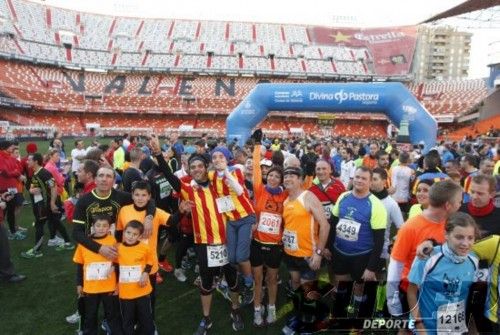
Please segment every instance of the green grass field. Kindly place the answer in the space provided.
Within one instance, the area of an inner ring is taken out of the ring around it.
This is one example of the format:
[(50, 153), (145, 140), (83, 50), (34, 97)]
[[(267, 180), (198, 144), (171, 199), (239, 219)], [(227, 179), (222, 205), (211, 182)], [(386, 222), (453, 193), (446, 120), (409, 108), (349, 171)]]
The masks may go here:
[[(17, 272), (28, 276), (27, 280), (19, 284), (8, 284), (0, 281), (0, 335), (66, 335), (75, 333), (76, 326), (67, 324), (64, 318), (76, 311), (75, 266), (72, 262), (73, 251), (57, 251), (44, 245), (43, 250), (44, 256), (36, 259), (24, 259), (19, 256), (20, 252), (31, 248), (34, 242), (33, 217), (30, 206), (24, 206), (19, 221), (20, 225), (29, 228), (28, 239), (21, 241), (10, 241), (11, 255)], [(172, 274), (164, 274), (164, 283), (157, 287), (156, 321), (160, 334), (174, 334), (179, 335), (192, 334), (196, 328), (201, 317), (201, 308), (198, 290), (192, 283), (195, 278), (194, 272), (189, 271), (187, 283), (179, 283)], [(279, 297), (277, 305), (278, 309), (279, 322), (273, 327), (259, 329), (252, 326), (253, 309), (250, 305), (244, 308), (245, 329), (239, 334), (280, 334), (286, 315), (292, 308), (284, 296), (284, 289), (280, 286)], [(210, 334), (233, 334), (229, 317), (230, 303), (215, 292), (211, 315), (214, 325)], [(47, 150), (47, 142), (37, 142), (39, 151), (43, 153)], [(66, 152), (71, 152), (73, 141), (65, 140)], [(21, 143), (21, 153), (24, 157), (26, 143)], [(71, 235), (72, 227), (69, 223), (66, 227)], [(169, 260), (173, 262), (173, 253), (169, 253)], [(282, 278), (287, 278), (283, 267)], [(48, 228), (44, 239), (48, 239)]]

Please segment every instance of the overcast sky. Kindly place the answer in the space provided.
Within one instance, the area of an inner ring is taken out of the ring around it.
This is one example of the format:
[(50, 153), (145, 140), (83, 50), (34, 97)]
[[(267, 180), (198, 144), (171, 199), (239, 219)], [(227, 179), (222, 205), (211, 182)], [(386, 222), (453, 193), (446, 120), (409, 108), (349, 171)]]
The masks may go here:
[[(465, 0), (342, 0), (242, 0), (113, 0), (50, 0), (38, 1), (46, 4), (83, 11), (122, 16), (209, 20), (243, 21), (281, 23), (292, 23), (312, 25), (368, 27), (403, 25), (411, 25), (416, 24), (433, 15), (462, 3)], [(457, 20), (448, 20), (452, 25), (460, 24), (462, 30), (467, 30), (473, 32), (470, 77), (475, 78), (488, 76), (487, 60), (488, 44), (496, 40), (500, 40), (500, 31), (491, 29), (471, 30), (466, 28), (467, 22), (457, 22)]]

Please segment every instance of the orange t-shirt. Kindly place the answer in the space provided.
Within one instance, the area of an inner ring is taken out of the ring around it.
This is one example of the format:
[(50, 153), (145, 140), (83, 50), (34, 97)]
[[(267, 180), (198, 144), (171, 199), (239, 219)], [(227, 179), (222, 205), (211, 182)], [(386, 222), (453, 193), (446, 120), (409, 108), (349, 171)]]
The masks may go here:
[(284, 222), (283, 243), (285, 252), (289, 255), (297, 257), (311, 257), (318, 243), (319, 239), (318, 235), (319, 231), (319, 227), (312, 214), (305, 209), (304, 200), (307, 191), (303, 191), (297, 199), (291, 201), (287, 199), (284, 204), (283, 216)]
[(444, 243), (445, 239), (445, 221), (438, 223), (429, 220), (421, 214), (409, 219), (402, 225), (397, 234), (395, 243), (390, 256), (395, 260), (404, 263), (404, 266), (401, 278), (401, 288), (406, 292), (408, 285), (408, 280), (407, 278), (411, 267), (416, 255), (416, 249), (419, 244), (428, 239), (433, 239), (440, 243)]
[[(141, 239), (141, 243), (142, 242), (150, 246), (153, 252), (154, 256), (154, 261), (152, 269), (150, 274), (155, 274), (159, 269), (157, 254), (157, 247), (159, 226), (164, 225), (165, 227), (170, 215), (170, 214), (159, 208), (156, 208), (155, 214), (153, 218), (153, 228), (151, 236), (147, 239)], [(146, 215), (146, 210), (138, 211), (135, 209), (133, 204), (121, 207), (117, 220), (116, 229), (118, 231), (123, 231), (127, 223), (133, 220), (139, 221), (143, 223)]]
[(254, 208), (256, 213), (257, 223), (257, 227), (253, 234), (254, 239), (259, 242), (266, 244), (281, 244), (282, 240), (283, 224), (283, 204), (288, 196), (288, 191), (283, 191), (282, 193), (274, 195), (268, 192), (262, 182), (262, 175), (260, 165), (260, 145), (256, 145), (253, 154), (253, 188), (255, 201)]
[(118, 244), (118, 263), (120, 271), (119, 282), (119, 299), (135, 299), (150, 294), (152, 291), (152, 287), (148, 277), (145, 287), (139, 287), (139, 281), (146, 266), (147, 265), (153, 266), (154, 257), (154, 253), (150, 246), (144, 243), (140, 242), (137, 244), (129, 246), (122, 243)]
[(376, 166), (377, 165), (377, 161), (376, 159), (371, 157), (371, 156), (367, 154), (367, 155), (364, 156), (362, 161), (362, 165), (368, 168), (373, 170)]
[[(112, 266), (112, 262), (98, 253), (95, 253), (84, 247), (80, 244), (77, 245), (73, 259), (75, 263), (83, 265), (83, 292), (91, 294), (114, 292), (116, 288), (116, 274)], [(108, 235), (102, 238), (94, 238), (92, 239), (102, 245), (111, 246), (116, 244), (116, 240), (112, 235)]]

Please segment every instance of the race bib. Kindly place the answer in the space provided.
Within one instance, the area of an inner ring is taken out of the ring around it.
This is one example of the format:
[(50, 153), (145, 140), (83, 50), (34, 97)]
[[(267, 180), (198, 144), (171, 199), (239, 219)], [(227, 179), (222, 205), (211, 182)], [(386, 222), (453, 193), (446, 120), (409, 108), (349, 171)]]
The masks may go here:
[(487, 268), (479, 268), (475, 273), (474, 281), (477, 282), (488, 282), (489, 278), (489, 269)]
[(453, 303), (449, 303), (438, 307), (437, 316), (437, 334), (458, 334), (467, 332), (465, 313), (465, 305), (464, 301)]
[(226, 265), (229, 261), (228, 260), (228, 254), (227, 250), (226, 245), (207, 245), (207, 253), (208, 267), (218, 267)]
[(235, 206), (231, 196), (227, 196), (223, 197), (220, 197), (216, 199), (217, 206), (218, 210), (219, 213), (223, 213), (230, 212), (234, 210), (235, 210)]
[(139, 282), (142, 274), (142, 268), (139, 264), (135, 266), (120, 266), (120, 271), (119, 282), (122, 283), (134, 283)]
[(283, 237), (282, 239), (284, 247), (284, 248), (289, 250), (294, 251), (298, 250), (298, 242), (297, 233), (296, 231), (292, 231), (285, 229), (283, 233)]
[(35, 204), (36, 203), (43, 201), (43, 196), (40, 194), (35, 194), (33, 198)]
[(160, 194), (160, 198), (163, 199), (167, 197), (171, 194), (172, 190), (172, 188), (168, 181), (166, 181), (159, 184)]
[(280, 215), (272, 213), (266, 212), (261, 212), (259, 221), (257, 229), (260, 232), (276, 235), (279, 235), (282, 221), (282, 217)]
[(329, 220), (331, 218), (331, 214), (333, 213), (331, 213), (332, 205), (330, 204), (323, 204), (323, 209), (327, 220)]
[(104, 280), (108, 279), (110, 274), (109, 272), (111, 268), (111, 262), (93, 262), (95, 263), (91, 263), (86, 266), (85, 276), (85, 280), (88, 281)]
[(336, 228), (336, 236), (344, 240), (354, 242), (358, 241), (359, 233), (361, 224), (355, 221), (348, 219), (341, 218), (339, 221)]

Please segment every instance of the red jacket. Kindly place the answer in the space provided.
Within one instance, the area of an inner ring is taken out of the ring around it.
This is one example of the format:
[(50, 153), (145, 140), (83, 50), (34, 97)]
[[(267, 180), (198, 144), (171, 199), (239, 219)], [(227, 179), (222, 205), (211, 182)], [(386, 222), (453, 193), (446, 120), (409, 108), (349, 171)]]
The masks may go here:
[(17, 181), (19, 177), (22, 173), (20, 165), (16, 158), (9, 153), (5, 151), (0, 151), (0, 191), (5, 191), (9, 188), (17, 188)]
[(327, 219), (330, 219), (331, 215), (331, 209), (336, 202), (338, 198), (342, 193), (346, 191), (344, 186), (341, 181), (335, 178), (331, 178), (331, 182), (325, 189), (320, 185), (315, 184), (309, 188), (309, 192), (310, 191), (315, 194), (322, 204), (324, 208)]

